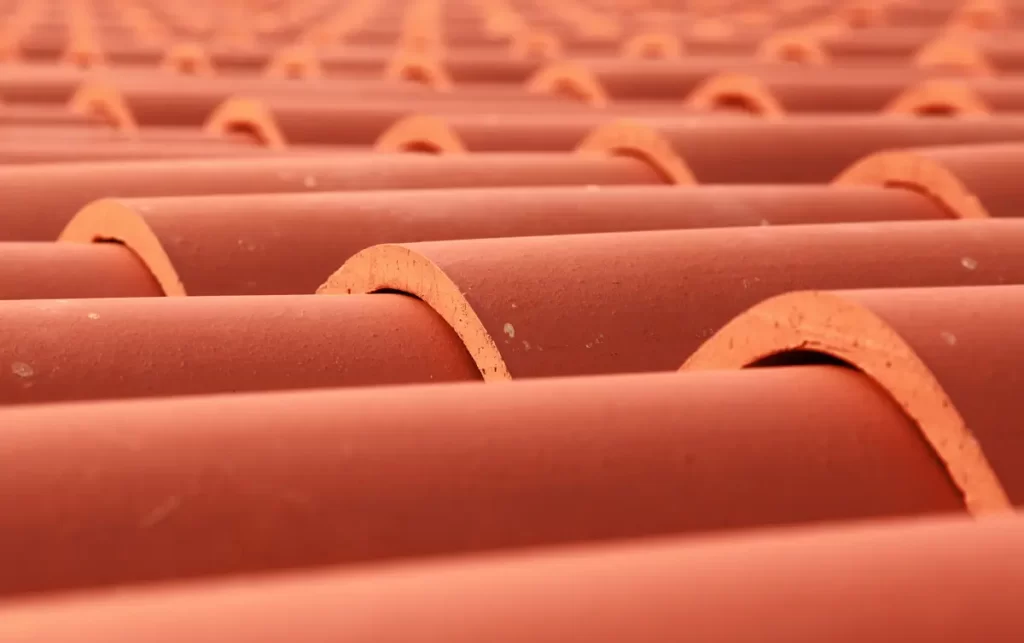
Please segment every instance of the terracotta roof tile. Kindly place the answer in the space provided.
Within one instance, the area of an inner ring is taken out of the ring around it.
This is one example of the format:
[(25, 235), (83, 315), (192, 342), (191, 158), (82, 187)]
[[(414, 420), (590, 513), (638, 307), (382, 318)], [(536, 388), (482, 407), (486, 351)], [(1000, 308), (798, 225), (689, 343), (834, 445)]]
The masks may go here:
[(352, 257), (319, 288), (325, 294), (368, 293), (384, 289), (406, 292), (427, 302), (456, 329), (487, 379), (673, 369), (734, 314), (769, 295), (810, 288), (893, 287), (1019, 283), (1024, 276), (1024, 259), (1019, 258), (1015, 242), (1024, 242), (1024, 225), (1009, 220), (850, 224), (842, 226), (790, 226), (528, 237), (371, 246)]
[[(880, 118), (876, 116), (806, 116), (778, 120), (758, 119), (615, 119), (595, 129), (581, 145), (582, 151), (618, 153), (644, 158), (679, 183), (816, 183), (829, 181), (866, 155), (887, 149), (922, 146), (1017, 141), (1024, 139), (1024, 118), (1015, 117), (986, 119)], [(821, 144), (823, 140), (829, 140), (828, 147)]]
[(506, 643), (528, 640), (659, 641), (675, 639), (683, 630), (696, 641), (829, 640), (846, 643), (868, 640), (893, 642), (916, 636), (941, 641), (1013, 639), (1021, 635), (1017, 597), (1024, 588), (1019, 566), (1006, 563), (1020, 557), (1024, 531), (1019, 516), (975, 523), (950, 519), (871, 526), (819, 527), (727, 538), (598, 546), (525, 555), (422, 563), (372, 572), (320, 571), (294, 575), (27, 603), (4, 610), (0, 633), (19, 643), (124, 643), (140, 640), (281, 640), (299, 636), (312, 643), (327, 643), (341, 637), (355, 642), (402, 641), (432, 635), (457, 643), (485, 640)]
[[(636, 159), (553, 154), (493, 154), (474, 156), (456, 155), (439, 158), (409, 154), (390, 158), (386, 155), (354, 154), (343, 156), (319, 155), (221, 160), (156, 161), (121, 163), (72, 163), (1, 167), (0, 195), (7, 189), (14, 198), (1, 226), (0, 239), (23, 240), (53, 240), (78, 210), (97, 198), (114, 195), (127, 197), (226, 194), (258, 194), (278, 192), (327, 192), (343, 190), (379, 190), (393, 188), (417, 188), (556, 185), (600, 185), (661, 184), (661, 179), (652, 169)], [(62, 189), (53, 190), (56, 181)]]
[[(1006, 447), (1017, 438), (1013, 416), (1002, 411), (1013, 397), (1018, 378), (1012, 358), (1015, 336), (1008, 329), (1018, 322), (1013, 314), (997, 313), (997, 308), (1009, 312), (1024, 291), (1011, 285), (962, 289), (942, 288), (911, 290), (852, 291), (843, 293), (793, 293), (770, 299), (726, 325), (686, 362), (689, 368), (721, 367), (726, 363), (748, 363), (795, 349), (835, 356), (877, 380), (921, 428), (964, 495), (967, 505), (977, 511), (999, 511), (1021, 503), (1024, 482)], [(974, 271), (974, 257), (964, 256), (963, 264)], [(983, 369), (969, 368), (965, 364), (985, 364)]]
[[(4, 575), (0, 591), (6, 594), (172, 578), (525, 546), (843, 519), (964, 511), (959, 494), (913, 425), (887, 395), (861, 374), (829, 366), (699, 374), (655, 374), (526, 382), (496, 386), (468, 384), (54, 405), (7, 410), (8, 427), (0, 441), (11, 462), (0, 474), (11, 499), (46, 496), (48, 503), (1, 512)], [(303, 370), (321, 370), (332, 362), (324, 349), (358, 350), (342, 324), (333, 324), (335, 337), (323, 337), (319, 360)], [(128, 331), (127, 307), (90, 321), (78, 302), (80, 325), (112, 323)], [(192, 360), (194, 379), (227, 376)], [(90, 381), (64, 385), (99, 387), (107, 377), (97, 372)], [(209, 333), (230, 324), (208, 315)], [(227, 358), (239, 341), (214, 350)], [(859, 412), (837, 415), (836, 408), (856, 408)], [(377, 365), (398, 365), (390, 355)], [(58, 381), (37, 383), (54, 390)]]
[[(174, 395), (201, 393), (477, 379), (479, 375), (455, 333), (428, 307), (407, 297), (395, 296), (352, 298), (295, 296), (244, 298), (201, 297), (170, 300), (152, 297), (135, 300), (120, 298), (7, 302), (0, 310), (14, 343), (4, 346), (4, 363), (8, 365), (0, 390), (5, 405), (80, 399)], [(122, 277), (138, 296), (154, 286), (141, 271), (133, 284)], [(76, 336), (73, 346), (51, 341), (54, 333)], [(273, 347), (272, 351), (254, 349), (255, 342)]]

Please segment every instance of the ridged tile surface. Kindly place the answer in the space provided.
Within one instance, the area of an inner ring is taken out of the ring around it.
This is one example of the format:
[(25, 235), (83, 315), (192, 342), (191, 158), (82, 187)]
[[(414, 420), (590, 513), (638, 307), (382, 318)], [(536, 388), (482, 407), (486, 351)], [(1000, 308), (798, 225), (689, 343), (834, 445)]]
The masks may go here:
[(1024, 542), (1024, 230), (1024, 0), (210, 0), (0, 0), (0, 643), (464, 643), (906, 643), (1023, 641)]

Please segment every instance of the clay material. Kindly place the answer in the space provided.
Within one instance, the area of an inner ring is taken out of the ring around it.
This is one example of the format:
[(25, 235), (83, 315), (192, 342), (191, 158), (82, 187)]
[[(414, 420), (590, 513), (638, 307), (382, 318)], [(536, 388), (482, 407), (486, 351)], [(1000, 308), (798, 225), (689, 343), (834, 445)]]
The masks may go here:
[(527, 91), (566, 97), (600, 108), (618, 100), (651, 100), (680, 102), (703, 81), (726, 67), (738, 66), (742, 70), (754, 68), (756, 64), (749, 59), (735, 58), (703, 58), (671, 60), (638, 60), (607, 58), (588, 61), (555, 62), (539, 70), (526, 84)]
[(918, 66), (925, 68), (954, 71), (969, 75), (988, 76), (995, 73), (993, 66), (985, 55), (972, 43), (959, 38), (951, 38), (947, 37), (938, 39), (924, 46), (914, 57), (914, 63)]
[(956, 36), (941, 36), (921, 49), (915, 59), (916, 64), (925, 67), (955, 70), (968, 75), (1014, 74), (1024, 70), (1024, 49), (1021, 45), (1018, 30), (999, 33), (976, 34), (960, 34)]
[(165, 295), (311, 294), (343, 262), (361, 249), (380, 243), (691, 228), (826, 222), (943, 218), (944, 212), (926, 199), (904, 191), (816, 186), (680, 189), (663, 186), (627, 187), (580, 186), (576, 187), (409, 190), (299, 194), (100, 200), (83, 208), (61, 233), (62, 242), (117, 241), (136, 253), (157, 280)]
[(583, 640), (605, 643), (629, 639), (638, 643), (659, 643), (685, 630), (695, 643), (757, 643), (767, 640), (899, 643), (918, 636), (941, 643), (975, 640), (1014, 640), (1023, 637), (1016, 598), (1024, 589), (1024, 577), (1014, 561), (1024, 554), (1024, 525), (1018, 516), (976, 522), (950, 518), (859, 526), (828, 526), (695, 540), (640, 542), (464, 560), (443, 560), (395, 568), (354, 571), (321, 570), (282, 577), (232, 579), (205, 585), (47, 600), (7, 607), (0, 618), (0, 634), (14, 643), (129, 643), (140, 640), (243, 641), (275, 640), (298, 636), (309, 643), (331, 643), (341, 636), (355, 643), (395, 643), (413, 638), (444, 640), (454, 643)]
[(167, 70), (185, 75), (212, 77), (218, 74), (210, 57), (202, 46), (196, 43), (180, 43), (167, 48), (160, 65)]
[(838, 185), (873, 185), (911, 190), (930, 197), (953, 216), (961, 218), (1019, 217), (1024, 203), (1017, 185), (1015, 168), (1024, 160), (1024, 145), (992, 145), (935, 147), (876, 153), (855, 164), (836, 179)]
[(55, 65), (49, 66), (22, 64), (5, 64), (0, 70), (0, 96), (7, 103), (64, 103), (71, 97), (77, 87), (85, 79), (85, 74), (79, 69)]
[(946, 25), (953, 27), (963, 27), (975, 30), (993, 30), (1007, 27), (1010, 20), (1009, 12), (1002, 1), (980, 0), (970, 0), (962, 4), (953, 14)]
[(595, 125), (604, 120), (599, 114), (568, 113), (547, 115), (460, 114), (441, 117), (424, 115), (410, 116), (397, 121), (377, 138), (375, 145), (377, 150), (385, 152), (421, 152), (439, 154), (498, 151), (571, 151), (577, 147)]
[[(0, 165), (8, 166), (0, 171), (16, 166), (70, 162), (147, 160), (160, 159), (188, 159), (269, 156), (276, 156), (290, 152), (283, 150), (269, 152), (255, 146), (228, 140), (192, 140), (170, 141), (156, 139), (146, 140), (135, 140), (120, 138), (109, 140), (62, 140), (55, 138), (42, 137), (34, 139), (29, 136), (10, 136), (10, 132), (4, 132), (0, 139)], [(324, 148), (324, 152), (337, 151), (336, 148)]]
[(843, 30), (831, 33), (816, 32), (813, 28), (802, 26), (792, 30), (775, 32), (761, 43), (758, 53), (767, 60), (818, 66), (827, 65), (838, 67), (834, 71), (841, 74), (866, 67), (874, 68), (885, 67), (892, 69), (907, 65), (913, 58), (936, 34), (935, 29), (927, 27), (877, 27), (870, 29)]
[[(1006, 511), (1024, 501), (1024, 480), (1016, 421), (1019, 383), (1016, 371), (1018, 308), (1024, 300), (1024, 289), (1014, 286), (991, 287), (796, 293), (767, 300), (733, 320), (705, 344), (683, 367), (689, 369), (734, 367), (751, 364), (765, 358), (788, 360), (788, 353), (797, 352), (792, 361), (799, 363), (802, 355), (817, 353), (836, 357), (874, 378), (918, 425), (921, 432), (960, 489), (970, 510), (979, 513)], [(962, 260), (973, 267), (973, 256)]]
[(651, 59), (679, 59), (685, 54), (686, 49), (680, 38), (670, 33), (644, 32), (635, 35), (624, 41), (621, 47), (621, 55), (626, 58)]
[(353, 256), (319, 290), (325, 294), (365, 293), (383, 290), (405, 292), (423, 299), (454, 327), (487, 380), (547, 376), (674, 369), (725, 322), (758, 300), (790, 290), (812, 288), (893, 287), (1024, 283), (1024, 263), (1014, 245), (1024, 226), (1012, 220), (987, 220), (773, 227), (621, 233), (374, 246)]
[(896, 114), (937, 115), (978, 115), (1005, 112), (1019, 112), (1024, 110), (1024, 82), (1015, 78), (930, 79), (910, 87), (887, 107), (887, 111)]
[[(270, 58), (265, 73), (269, 78), (315, 79), (323, 77), (323, 70), (316, 49), (311, 46), (301, 44), (281, 49)], [(379, 65), (383, 68), (383, 62)]]
[(819, 39), (806, 32), (778, 32), (769, 37), (758, 46), (757, 57), (770, 62), (777, 62), (792, 63), (809, 66), (824, 66), (832, 63), (831, 57)]
[(437, 92), (451, 92), (454, 87), (454, 81), (441, 63), (433, 56), (426, 55), (405, 49), (398, 52), (387, 65), (384, 72), (385, 79), (394, 80), (401, 80), (421, 84)]
[(513, 58), (524, 59), (549, 60), (556, 60), (564, 57), (564, 46), (561, 40), (554, 34), (549, 31), (533, 28), (523, 28), (513, 33), (510, 37), (509, 53)]
[[(675, 373), (517, 382), (499, 386), (469, 384), (186, 398), (25, 407), (0, 411), (0, 446), (10, 459), (0, 477), (11, 498), (36, 497), (42, 502), (0, 511), (0, 558), (7, 572), (0, 580), (0, 595), (112, 584), (564, 543), (838, 519), (963, 511), (956, 490), (906, 417), (867, 377), (834, 366), (680, 375)], [(347, 334), (330, 353), (363, 351), (340, 323), (335, 332)]]
[(571, 185), (657, 184), (663, 181), (642, 162), (632, 159), (585, 158), (563, 154), (493, 154), (466, 156), (428, 157), (417, 155), (351, 154), (275, 158), (58, 164), (33, 167), (0, 167), (0, 197), (7, 191), (8, 211), (0, 223), (0, 240), (54, 240), (78, 210), (94, 200), (114, 193), (126, 197), (397, 189), (455, 187)]
[[(444, 71), (440, 74), (451, 84), (447, 87), (462, 88), (467, 85), (496, 84), (520, 85), (528, 80), (542, 65), (542, 61), (510, 58), (506, 52), (496, 50), (492, 47), (460, 47), (437, 56), (437, 64)], [(409, 78), (402, 70), (392, 71), (399, 77)], [(410, 58), (404, 57), (403, 64), (410, 65)]]
[[(391, 297), (326, 298), (302, 296), (231, 298), (160, 298), (11, 301), (0, 303), (0, 327), (10, 342), (0, 346), (5, 372), (0, 375), (0, 404), (18, 404), (116, 397), (128, 397), (473, 379), (479, 376), (456, 336), (429, 308), (412, 299), (396, 295)], [(75, 341), (55, 341), (59, 336)]]
[(279, 98), (292, 101), (337, 100), (352, 96), (407, 95), (426, 92), (415, 86), (404, 87), (396, 83), (373, 79), (350, 79), (346, 82), (298, 83), (275, 79), (175, 78), (171, 84), (163, 78), (118, 75), (108, 79), (95, 79), (81, 84), (69, 103), (75, 111), (93, 114), (122, 127), (132, 123), (138, 126), (179, 126), (198, 127), (204, 124), (221, 104), (235, 96), (249, 97), (253, 100)]
[[(205, 125), (205, 131), (211, 135), (222, 136), (238, 131), (249, 132), (260, 144), (279, 149), (298, 144), (315, 145), (341, 144), (370, 146), (394, 124), (402, 118), (420, 112), (443, 114), (470, 115), (500, 123), (506, 114), (545, 112), (567, 115), (561, 122), (569, 121), (568, 117), (579, 110), (555, 104), (550, 110), (538, 105), (478, 101), (448, 99), (429, 96), (387, 96), (390, 92), (384, 88), (376, 98), (370, 91), (370, 99), (362, 96), (350, 99), (308, 98), (279, 98), (272, 100), (230, 99), (216, 109)], [(583, 137), (586, 120), (574, 128), (578, 135), (576, 142)], [(567, 144), (560, 147), (559, 151), (568, 151), (572, 146)]]
[(39, 299), (101, 297), (131, 297), (158, 296), (162, 294), (160, 287), (141, 261), (128, 249), (117, 244), (97, 244), (91, 247), (67, 244), (0, 242), (0, 299)]
[(268, 77), (302, 79), (344, 78), (349, 80), (355, 78), (378, 78), (382, 77), (395, 52), (391, 47), (370, 46), (364, 47), (348, 45), (339, 49), (318, 49), (309, 45), (298, 45), (281, 49), (269, 60), (265, 73)]
[(799, 67), (795, 69), (762, 74), (758, 76), (729, 73), (713, 76), (696, 88), (686, 100), (690, 107), (708, 110), (743, 110), (759, 116), (778, 117), (791, 113), (862, 112), (878, 112), (885, 108), (907, 84), (907, 78), (904, 74), (858, 73), (847, 71), (839, 76), (831, 74), (819, 76)]
[[(881, 150), (927, 145), (1010, 142), (1024, 139), (1024, 119), (1009, 116), (989, 119), (942, 119), (880, 118), (876, 116), (793, 116), (780, 120), (748, 119), (742, 118), (715, 120), (687, 118), (651, 118), (616, 120), (596, 128), (581, 144), (578, 151), (589, 156), (621, 155), (644, 160), (665, 177), (675, 183), (826, 183), (864, 156)], [(786, 149), (786, 163), (780, 163), (777, 152)]]
[(58, 105), (38, 104), (25, 105), (21, 104), (9, 105), (0, 105), (0, 125), (7, 126), (13, 125), (28, 126), (70, 125), (74, 126), (95, 128), (105, 126), (104, 120), (87, 114), (79, 114)]

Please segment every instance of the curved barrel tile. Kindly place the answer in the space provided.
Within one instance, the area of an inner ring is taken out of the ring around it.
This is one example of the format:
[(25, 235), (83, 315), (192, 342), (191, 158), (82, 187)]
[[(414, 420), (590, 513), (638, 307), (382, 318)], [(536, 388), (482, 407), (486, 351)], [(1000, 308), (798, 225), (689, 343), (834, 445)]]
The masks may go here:
[[(942, 288), (793, 293), (766, 300), (731, 321), (687, 360), (684, 369), (743, 367), (764, 360), (800, 363), (808, 352), (837, 357), (873, 378), (910, 416), (960, 489), (969, 508), (976, 513), (1005, 511), (1024, 502), (1024, 481), (1015, 410), (1020, 397), (1016, 363), (1020, 319), (1017, 306), (1024, 302), (1024, 289), (1013, 285), (966, 288)], [(976, 269), (973, 256), (963, 257), (965, 268)]]
[(395, 643), (420, 636), (454, 643), (580, 640), (608, 643), (627, 639), (643, 643), (657, 643), (685, 631), (694, 643), (753, 643), (769, 640), (897, 643), (917, 637), (933, 641), (1014, 640), (1023, 637), (1017, 598), (1024, 589), (1024, 576), (1016, 562), (1024, 553), (1024, 525), (1018, 516), (975, 522), (951, 518), (872, 525), (812, 527), (802, 529), (671, 542), (639, 542), (463, 560), (450, 560), (360, 571), (320, 570), (282, 577), (231, 579), (209, 584), (36, 601), (8, 607), (0, 613), (0, 634), (17, 643), (128, 643), (139, 640), (252, 641), (300, 636), (310, 643), (328, 643), (342, 637), (354, 643)]
[(1021, 217), (1024, 200), (1020, 193), (1016, 169), (1024, 160), (1024, 146), (1009, 144), (997, 145), (970, 145), (935, 147), (876, 153), (856, 163), (836, 179), (837, 185), (890, 187), (906, 189), (925, 195), (939, 204), (955, 218)]
[(420, 298), (440, 314), (460, 336), (486, 380), (673, 369), (735, 315), (763, 298), (796, 289), (979, 285), (1024, 282), (1024, 263), (1015, 244), (1024, 242), (1024, 223), (1008, 220), (847, 224), (842, 226), (790, 226), (601, 234), (380, 245), (354, 254), (318, 291), (325, 294), (354, 294), (397, 290)]
[[(680, 375), (674, 373), (514, 382), (499, 386), (456, 384), (53, 405), (0, 410), (0, 445), (10, 461), (0, 473), (3, 487), (42, 501), (0, 512), (0, 558), (8, 572), (0, 580), (0, 595), (300, 567), (361, 563), (415, 557), (856, 518), (963, 512), (958, 492), (898, 407), (864, 375), (828, 365), (798, 368)], [(378, 338), (371, 348), (350, 346), (358, 329), (345, 330), (340, 320), (326, 353), (399, 352)], [(377, 365), (398, 370), (397, 362)]]
[[(1024, 139), (1024, 118), (1007, 116), (985, 119), (942, 119), (884, 118), (877, 116), (815, 116), (808, 115), (776, 119), (735, 118), (711, 120), (695, 118), (651, 118), (617, 119), (594, 129), (576, 150), (587, 155), (623, 156), (642, 159), (664, 176), (677, 183), (755, 183), (822, 183), (831, 181), (835, 176), (866, 155), (889, 149), (924, 146), (1016, 142)], [(786, 150), (786, 163), (779, 162), (779, 150)]]
[(303, 296), (161, 298), (155, 297), (16, 301), (0, 302), (0, 327), (11, 342), (0, 346), (0, 359), (6, 371), (0, 374), (0, 404), (35, 404), (58, 401), (341, 386), (353, 386), (478, 379), (477, 372), (454, 332), (426, 306), (406, 296), (331, 298)]
[(113, 193), (125, 197), (248, 194), (432, 188), (580, 185), (660, 185), (661, 179), (641, 162), (630, 159), (589, 158), (565, 154), (503, 154), (434, 156), (368, 154), (353, 154), (240, 159), (72, 163), (0, 168), (0, 194), (11, 204), (0, 224), (0, 240), (54, 240), (78, 210), (90, 203)]

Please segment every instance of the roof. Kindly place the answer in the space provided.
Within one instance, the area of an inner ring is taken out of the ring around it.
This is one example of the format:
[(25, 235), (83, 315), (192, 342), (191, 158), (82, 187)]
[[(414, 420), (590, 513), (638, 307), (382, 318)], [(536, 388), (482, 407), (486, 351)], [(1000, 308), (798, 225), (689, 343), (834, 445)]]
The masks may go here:
[(1024, 591), (1024, 445), (1020, 437), (1024, 292), (1024, 193), (1016, 177), (1024, 159), (1024, 5), (1012, 0), (735, 0), (730, 2), (641, 0), (253, 0), (201, 3), (106, 0), (0, 1), (0, 495), (0, 641), (23, 643), (350, 641), (838, 641), (992, 641), (1024, 638), (1014, 599)]

